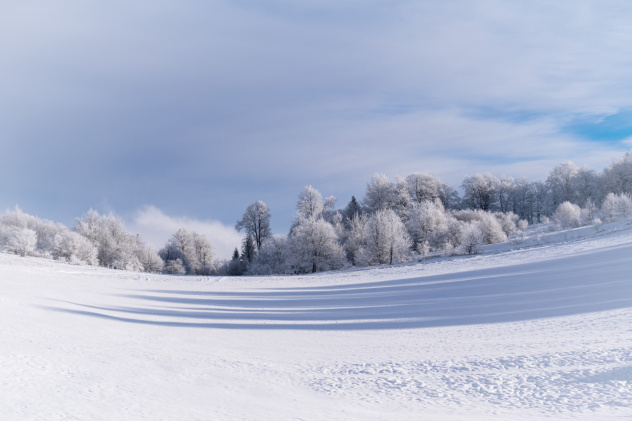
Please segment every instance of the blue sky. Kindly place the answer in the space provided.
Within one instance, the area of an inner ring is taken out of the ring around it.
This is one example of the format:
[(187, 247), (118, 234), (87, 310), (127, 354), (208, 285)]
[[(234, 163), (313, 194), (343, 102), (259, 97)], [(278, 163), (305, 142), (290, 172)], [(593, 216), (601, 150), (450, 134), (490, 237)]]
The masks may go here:
[(482, 172), (544, 180), (552, 166), (567, 160), (599, 170), (632, 147), (632, 53), (632, 6), (626, 1), (319, 1), (180, 1), (94, 2), (62, 0), (54, 3), (27, 0), (4, 7), (0, 20), (0, 210), (20, 205), (26, 212), (71, 225), (75, 217), (92, 208), (117, 214), (152, 242), (162, 243), (172, 227), (185, 223), (207, 233), (223, 256), (239, 238), (231, 229), (248, 204), (261, 199), (271, 207), (275, 232), (286, 232), (293, 217), (296, 196), (307, 183), (336, 198), (342, 208), (353, 194), (360, 198), (371, 175), (380, 171), (392, 178), (416, 172), (432, 172), (457, 188), (464, 176)]

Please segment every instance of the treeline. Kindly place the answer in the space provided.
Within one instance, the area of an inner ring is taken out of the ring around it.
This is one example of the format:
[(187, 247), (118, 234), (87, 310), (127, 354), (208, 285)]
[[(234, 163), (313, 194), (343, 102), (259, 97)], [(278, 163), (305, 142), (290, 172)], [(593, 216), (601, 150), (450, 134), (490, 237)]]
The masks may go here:
[(545, 181), (530, 181), (524, 178), (496, 177), (488, 173), (466, 177), (461, 184), (463, 196), (434, 175), (417, 173), (391, 180), (377, 173), (368, 183), (361, 202), (354, 197), (344, 208), (335, 209), (335, 197), (323, 198), (319, 191), (308, 185), (300, 194), (297, 203), (297, 216), (287, 236), (273, 236), (270, 231), (270, 213), (264, 202), (256, 202), (247, 208), (235, 228), (246, 231), (241, 250), (235, 250), (232, 260), (221, 265), (219, 271), (229, 275), (252, 274), (304, 273), (336, 269), (351, 265), (356, 266), (391, 264), (433, 254), (472, 254), (478, 252), (481, 245), (503, 242), (511, 235), (526, 230), (529, 224), (548, 222), (552, 218), (558, 228), (575, 227), (586, 224), (599, 224), (632, 217), (632, 154), (628, 152), (601, 172), (578, 167), (569, 161), (553, 168)]
[(107, 268), (157, 273), (210, 275), (216, 272), (215, 258), (213, 248), (207, 239), (201, 235), (183, 228), (174, 233), (162, 250), (158, 251), (143, 242), (139, 235), (134, 235), (127, 232), (122, 221), (114, 215), (102, 215), (92, 209), (76, 221), (74, 227), (70, 229), (61, 224), (31, 216), (17, 208), (0, 215), (0, 249), (23, 256), (32, 256), (55, 259), (74, 264), (87, 265), (99, 265)]
[(77, 220), (72, 228), (26, 214), (17, 208), (0, 215), (0, 249), (12, 253), (50, 258), (76, 264), (98, 265), (116, 269), (175, 274), (222, 275), (308, 273), (347, 267), (398, 263), (429, 255), (477, 253), (481, 245), (503, 242), (511, 235), (526, 230), (529, 224), (548, 222), (550, 217), (561, 228), (614, 221), (632, 216), (632, 154), (628, 153), (599, 173), (567, 162), (554, 167), (544, 182), (481, 174), (465, 178), (461, 185), (463, 196), (434, 175), (417, 173), (391, 181), (381, 173), (371, 177), (361, 200), (354, 197), (342, 208), (336, 209), (336, 198), (323, 198), (319, 190), (307, 185), (299, 195), (296, 207), (297, 213), (288, 235), (273, 235), (270, 226), (271, 214), (266, 204), (260, 201), (249, 205), (236, 225), (236, 229), (245, 233), (241, 248), (235, 248), (232, 259), (218, 262), (211, 244), (203, 235), (183, 228), (174, 233), (163, 248), (157, 251), (143, 242), (140, 236), (128, 233), (119, 218), (91, 210)]

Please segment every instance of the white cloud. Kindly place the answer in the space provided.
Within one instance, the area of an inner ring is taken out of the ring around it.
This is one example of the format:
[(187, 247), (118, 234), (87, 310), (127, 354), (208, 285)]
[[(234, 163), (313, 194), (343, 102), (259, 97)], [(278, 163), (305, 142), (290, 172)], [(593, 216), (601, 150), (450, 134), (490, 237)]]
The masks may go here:
[[(165, 190), (179, 215), (207, 213), (229, 225), (250, 201), (262, 199), (270, 205), (276, 227), (285, 231), (294, 213), (295, 194), (307, 183), (339, 198), (341, 207), (354, 193), (359, 199), (370, 175), (379, 171), (391, 176), (429, 170), (456, 187), (465, 175), (481, 172), (544, 179), (553, 166), (568, 159), (598, 170), (629, 148), (630, 143), (592, 142), (564, 130), (575, 117), (594, 119), (632, 107), (632, 55), (624, 54), (632, 42), (632, 6), (626, 1), (577, 0), (572, 2), (459, 0), (429, 1), (323, 1), (290, 2), (286, 0), (223, 2), (140, 1), (131, 6), (124, 2), (93, 3), (66, 0), (33, 12), (29, 1), (13, 5), (0, 18), (0, 27), (7, 40), (0, 77), (11, 82), (0, 100), (2, 153), (0, 157), (0, 204), (31, 203), (40, 214), (51, 214), (51, 202), (67, 204), (72, 209), (87, 209), (110, 197), (114, 208), (127, 215), (145, 202), (166, 209)], [(177, 224), (202, 222), (169, 217), (150, 207), (139, 212), (147, 220), (161, 221), (143, 228), (160, 232), (163, 226), (172, 227), (154, 241), (161, 247)], [(230, 228), (207, 221), (222, 238), (231, 238)]]
[(130, 231), (139, 233), (146, 242), (158, 249), (162, 248), (170, 237), (174, 233), (180, 228), (185, 228), (199, 233), (205, 235), (214, 247), (216, 252), (216, 256), (220, 259), (226, 259), (230, 257), (235, 247), (239, 247), (241, 240), (241, 235), (233, 228), (216, 221), (199, 220), (185, 217), (170, 217), (154, 206), (145, 206), (136, 212), (131, 222), (127, 224)]

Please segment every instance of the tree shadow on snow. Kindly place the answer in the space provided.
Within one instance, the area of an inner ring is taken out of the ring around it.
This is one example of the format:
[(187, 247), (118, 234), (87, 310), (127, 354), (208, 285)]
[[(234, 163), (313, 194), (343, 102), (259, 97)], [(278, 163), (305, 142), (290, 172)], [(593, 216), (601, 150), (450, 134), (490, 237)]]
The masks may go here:
[(359, 330), (364, 329), (404, 329), (520, 321), (632, 307), (632, 246), (541, 262), (408, 279), (319, 287), (238, 292), (151, 290), (121, 296), (135, 304), (118, 307), (94, 306), (70, 303), (72, 308), (53, 308), (59, 311), (125, 322), (153, 325), (180, 327), (241, 329)]

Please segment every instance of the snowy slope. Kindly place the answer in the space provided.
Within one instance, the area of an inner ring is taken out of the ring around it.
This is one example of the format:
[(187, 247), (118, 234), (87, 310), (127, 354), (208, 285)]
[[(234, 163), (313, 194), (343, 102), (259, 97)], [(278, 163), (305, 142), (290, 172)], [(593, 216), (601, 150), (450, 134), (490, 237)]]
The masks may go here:
[(224, 420), (242, 419), (307, 420), (353, 419), (364, 420), (401, 419), (625, 419), (632, 416), (632, 231), (624, 230), (583, 239), (571, 233), (564, 237), (574, 241), (510, 251), (515, 245), (489, 247), (483, 255), (430, 260), (425, 263), (347, 271), (299, 277), (197, 278), (142, 274), (68, 265), (0, 253), (0, 401), (4, 420), (70, 420)]

